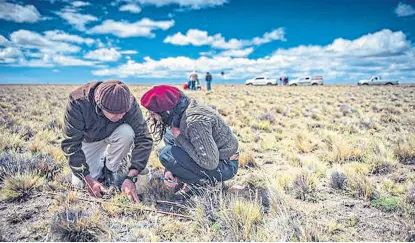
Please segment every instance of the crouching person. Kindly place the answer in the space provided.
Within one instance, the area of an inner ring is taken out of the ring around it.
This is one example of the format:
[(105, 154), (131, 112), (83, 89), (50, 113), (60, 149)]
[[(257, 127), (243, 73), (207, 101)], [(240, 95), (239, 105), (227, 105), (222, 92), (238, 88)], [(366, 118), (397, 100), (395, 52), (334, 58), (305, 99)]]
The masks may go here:
[[(119, 81), (107, 81), (105, 82), (93, 82), (84, 85), (71, 92), (64, 119), (64, 139), (61, 145), (64, 152), (68, 158), (70, 167), (73, 173), (72, 178), (72, 184), (77, 187), (85, 187), (89, 193), (97, 197), (102, 197), (103, 186), (100, 182), (108, 180), (127, 194), (130, 200), (138, 201), (135, 182), (138, 174), (146, 167), (152, 147), (152, 139), (140, 109), (136, 101), (125, 84)], [(131, 164), (127, 175), (120, 175), (119, 171), (127, 156), (131, 151)]]
[(175, 187), (177, 198), (181, 195), (189, 196), (209, 185), (228, 180), (236, 175), (238, 168), (238, 143), (237, 139), (233, 134), (230, 128), (220, 116), (217, 112), (208, 106), (200, 104), (195, 100), (184, 95), (181, 91), (174, 87), (165, 85), (161, 85), (153, 88), (144, 94), (141, 100), (141, 104), (149, 110), (150, 131), (156, 138), (159, 142), (163, 137), (166, 145), (161, 151), (159, 157), (162, 164), (165, 168), (164, 180), (169, 181), (167, 185)]

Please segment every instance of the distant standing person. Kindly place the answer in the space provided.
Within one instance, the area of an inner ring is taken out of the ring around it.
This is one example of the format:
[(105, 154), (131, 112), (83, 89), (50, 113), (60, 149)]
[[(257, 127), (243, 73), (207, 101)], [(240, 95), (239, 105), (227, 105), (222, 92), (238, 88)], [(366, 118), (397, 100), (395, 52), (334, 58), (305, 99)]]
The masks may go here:
[(191, 85), (190, 89), (192, 90), (196, 90), (196, 84), (198, 80), (198, 75), (196, 71), (194, 71), (189, 75), (189, 79), (191, 84), (190, 87)]
[(207, 91), (210, 91), (211, 90), (211, 86), (212, 76), (208, 71), (206, 74), (205, 80), (206, 80)]

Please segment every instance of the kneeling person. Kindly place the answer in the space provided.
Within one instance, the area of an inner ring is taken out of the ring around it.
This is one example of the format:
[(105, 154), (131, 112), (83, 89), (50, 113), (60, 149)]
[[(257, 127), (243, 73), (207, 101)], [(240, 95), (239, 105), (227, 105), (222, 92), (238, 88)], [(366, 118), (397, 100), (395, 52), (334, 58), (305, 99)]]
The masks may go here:
[[(163, 138), (166, 145), (161, 151), (159, 157), (161, 162), (166, 169), (164, 179), (182, 182), (188, 185), (190, 189), (203, 187), (209, 184), (213, 184), (231, 179), (237, 173), (238, 167), (238, 160), (237, 156), (238, 142), (236, 138), (229, 127), (216, 111), (208, 106), (200, 104), (194, 99), (188, 97), (175, 87), (164, 85), (160, 85), (153, 88), (144, 94), (141, 100), (141, 104), (150, 111), (150, 130), (157, 137), (158, 142)], [(177, 191), (182, 188), (183, 183), (178, 183)]]
[[(73, 173), (72, 184), (78, 187), (85, 187), (93, 196), (102, 197), (101, 191), (103, 187), (99, 180), (114, 180), (113, 183), (121, 186), (121, 190), (128, 195), (131, 200), (138, 201), (135, 184), (135, 177), (146, 167), (152, 146), (152, 139), (140, 109), (136, 101), (125, 84), (119, 81), (108, 81), (104, 82), (93, 82), (84, 85), (71, 92), (66, 110), (64, 122), (64, 139), (61, 145), (64, 152), (68, 158), (70, 167)], [(129, 152), (131, 152), (131, 166), (126, 177), (116, 176)], [(116, 182), (117, 178), (122, 180)], [(111, 178), (103, 178), (106, 176)]]

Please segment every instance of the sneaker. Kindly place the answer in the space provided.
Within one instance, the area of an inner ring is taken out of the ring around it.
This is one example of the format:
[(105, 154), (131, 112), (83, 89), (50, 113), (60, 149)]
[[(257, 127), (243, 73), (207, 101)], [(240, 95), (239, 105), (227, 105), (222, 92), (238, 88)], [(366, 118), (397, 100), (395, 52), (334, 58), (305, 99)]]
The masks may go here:
[(108, 169), (104, 166), (103, 171), (103, 182), (104, 186), (109, 187), (114, 187), (118, 190), (121, 190), (121, 187), (126, 175), (121, 174), (116, 172), (113, 172)]

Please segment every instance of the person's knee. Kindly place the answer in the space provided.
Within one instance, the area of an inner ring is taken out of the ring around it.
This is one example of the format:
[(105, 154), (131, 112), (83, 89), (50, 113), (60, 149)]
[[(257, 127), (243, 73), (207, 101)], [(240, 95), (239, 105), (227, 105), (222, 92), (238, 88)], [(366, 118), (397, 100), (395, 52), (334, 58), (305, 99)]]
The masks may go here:
[(171, 131), (171, 129), (166, 129), (166, 133), (164, 135), (163, 140), (166, 146), (167, 145), (172, 145), (170, 146), (174, 145), (174, 139), (173, 135)]
[(121, 142), (126, 145), (131, 145), (134, 141), (135, 134), (134, 131), (130, 125), (126, 124), (120, 124), (122, 125), (118, 126), (111, 136), (113, 137), (113, 141)]
[(220, 163), (224, 163), (221, 169), (220, 170), (220, 175), (221, 173), (219, 180), (224, 181), (230, 180), (231, 179), (237, 174), (238, 170), (238, 162), (236, 161), (225, 161)]
[(167, 145), (160, 151), (159, 158), (160, 161), (165, 168), (168, 168), (173, 166), (177, 163), (171, 151), (172, 147), (173, 146)]

